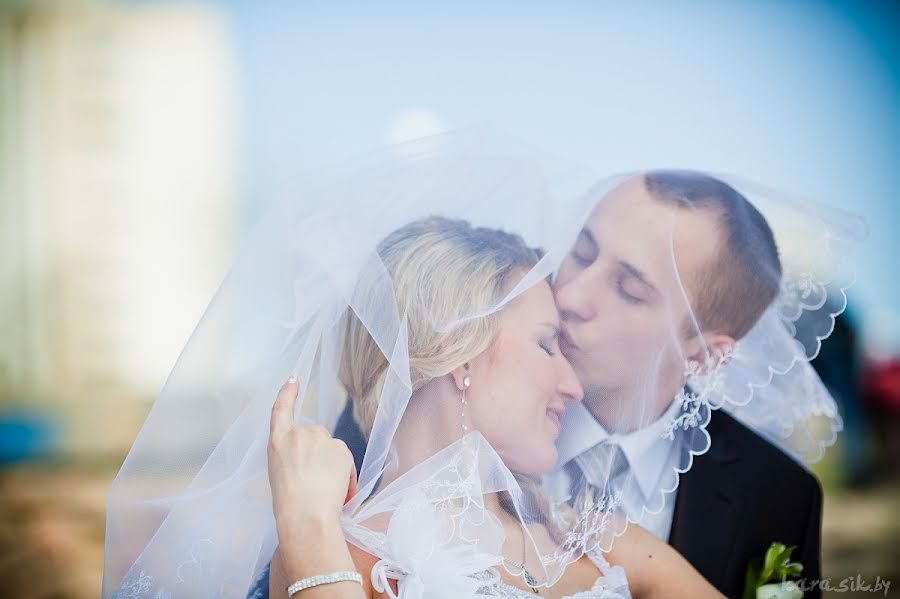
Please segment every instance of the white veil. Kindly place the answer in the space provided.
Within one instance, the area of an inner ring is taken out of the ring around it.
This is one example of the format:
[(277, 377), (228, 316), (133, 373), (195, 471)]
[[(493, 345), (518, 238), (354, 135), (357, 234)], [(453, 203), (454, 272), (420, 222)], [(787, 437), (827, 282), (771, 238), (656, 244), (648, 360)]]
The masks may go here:
[[(429, 389), (410, 350), (423, 325), (448, 337), (491, 318), (560, 270), (597, 203), (629, 177), (596, 178), (595, 174), (494, 135), (457, 133), (410, 142), (319, 175), (288, 201), (274, 203), (253, 232), (204, 315), (156, 401), (109, 493), (103, 597), (243, 597), (270, 560), (277, 541), (266, 464), (268, 418), (279, 387), (292, 373), (300, 377), (302, 402), (297, 417), (332, 428), (347, 396), (339, 383), (349, 318), (357, 318), (388, 362), (376, 391), (377, 409), (359, 479), (359, 494), (345, 506), (342, 522), (347, 539), (379, 559), (371, 577), (383, 589), (388, 578), (398, 580), (402, 598), (496, 596), (501, 570), (529, 555), (528, 570), (536, 586), (553, 585), (583, 553), (607, 548), (626, 525), (617, 508), (629, 482), (555, 495), (508, 467), (509, 458), (477, 429), (418, 447), (412, 464), (396, 439), (411, 400), (429, 406)], [(850, 218), (800, 210), (777, 200), (773, 203), (803, 224), (823, 227), (814, 241), (836, 241), (834, 259), (816, 266), (814, 291), (786, 283), (777, 303), (740, 342), (729, 364), (697, 372), (673, 418), (666, 460), (672, 475), (659, 477), (659, 497), (708, 445), (708, 410), (725, 406), (775, 439), (800, 436), (803, 450), (829, 443), (840, 424), (834, 405), (807, 363), (819, 341), (830, 332), (832, 316), (815, 295), (843, 290), (844, 281), (829, 271), (857, 233), (835, 225)], [(480, 228), (503, 228), (544, 251), (523, 277), (490, 301), (451, 310), (435, 299), (399, 289), (378, 245), (395, 230), (432, 215), (464, 220)], [(637, 394), (609, 417), (615, 422), (645, 424), (657, 418), (655, 387), (677, 360), (667, 340), (659, 347), (666, 360), (649, 361)], [(792, 325), (803, 312), (817, 315), (810, 338), (802, 338)], [(782, 247), (782, 261), (804, 277), (811, 262), (795, 267)], [(812, 416), (826, 419), (825, 432), (806, 424)], [(509, 538), (509, 521), (521, 526), (522, 537)], [(437, 407), (420, 424), (437, 427)], [(501, 497), (502, 513), (488, 507), (491, 497)], [(759, 415), (782, 414), (773, 427)], [(665, 326), (671, 334), (682, 324), (671, 321)], [(687, 301), (694, 325), (703, 325)], [(471, 401), (488, 401), (478, 396), (475, 381)]]
[(834, 442), (843, 425), (836, 403), (810, 364), (834, 329), (836, 319), (847, 307), (847, 291), (855, 279), (852, 257), (855, 246), (867, 236), (867, 225), (860, 217), (823, 205), (801, 200), (737, 177), (721, 176), (735, 186), (760, 209), (771, 225), (782, 256), (783, 273), (780, 294), (740, 345), (731, 365), (724, 373), (727, 389), (722, 394), (722, 406), (739, 420), (778, 446), (802, 464), (814, 464)]

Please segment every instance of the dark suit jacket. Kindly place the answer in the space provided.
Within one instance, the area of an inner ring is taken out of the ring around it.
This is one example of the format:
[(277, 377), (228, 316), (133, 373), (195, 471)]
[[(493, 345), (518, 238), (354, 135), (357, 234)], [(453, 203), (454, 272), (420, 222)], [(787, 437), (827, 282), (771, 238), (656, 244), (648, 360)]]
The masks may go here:
[(358, 473), (362, 468), (362, 463), (367, 444), (367, 440), (364, 436), (353, 415), (352, 402), (348, 400), (336, 424), (333, 436), (338, 439), (343, 440), (351, 451)]
[[(803, 577), (809, 582), (820, 577), (820, 546), (822, 495), (821, 487), (813, 475), (778, 449), (724, 412), (713, 411), (707, 430), (711, 438), (711, 447), (705, 455), (695, 457), (693, 466), (680, 480), (669, 542), (710, 582), (728, 597), (741, 598), (748, 562), (755, 557), (762, 558), (773, 541), (798, 546), (791, 557), (804, 565)], [(806, 593), (805, 597), (821, 597), (818, 589)]]
[[(713, 412), (707, 430), (712, 438), (709, 452), (695, 458), (691, 469), (680, 478), (669, 543), (709, 581), (728, 597), (741, 598), (748, 562), (755, 557), (762, 558), (771, 543), (775, 541), (798, 546), (792, 557), (804, 565), (803, 575), (807, 580), (820, 579), (820, 536), (822, 491), (815, 477), (779, 450), (726, 413), (719, 410)], [(346, 442), (360, 471), (366, 442), (352, 415), (352, 405), (348, 402), (337, 423), (333, 436)], [(268, 597), (268, 573), (259, 581), (249, 596)], [(805, 596), (819, 598), (821, 594), (818, 588)]]

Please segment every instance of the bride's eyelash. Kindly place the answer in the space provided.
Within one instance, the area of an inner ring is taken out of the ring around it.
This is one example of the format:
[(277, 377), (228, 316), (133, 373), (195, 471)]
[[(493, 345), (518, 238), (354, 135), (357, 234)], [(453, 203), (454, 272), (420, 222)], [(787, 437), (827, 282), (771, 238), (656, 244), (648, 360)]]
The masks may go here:
[(554, 351), (551, 349), (550, 344), (545, 341), (541, 341), (540, 343), (539, 341), (539, 346), (551, 357), (556, 355)]

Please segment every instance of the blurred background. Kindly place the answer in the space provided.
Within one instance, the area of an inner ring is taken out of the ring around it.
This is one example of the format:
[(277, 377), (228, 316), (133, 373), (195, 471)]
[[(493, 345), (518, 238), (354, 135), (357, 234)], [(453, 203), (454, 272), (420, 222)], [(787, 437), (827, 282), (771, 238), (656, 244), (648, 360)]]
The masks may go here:
[(810, 199), (860, 213), (870, 222), (870, 237), (857, 253), (857, 283), (849, 290), (849, 306), (815, 364), (841, 405), (846, 431), (815, 468), (826, 489), (823, 571), (836, 584), (848, 576), (894, 581), (891, 594), (900, 596), (900, 283), (895, 262), (900, 252), (900, 10), (895, 2), (754, 1), (710, 2), (399, 2), (118, 2), (111, 0), (0, 0), (0, 551), (0, 596), (91, 598), (100, 594), (106, 491), (152, 403), (246, 233), (268, 200), (290, 192), (298, 174), (392, 142), (470, 125), (494, 125), (558, 154), (612, 172), (646, 167), (681, 166), (738, 174)]

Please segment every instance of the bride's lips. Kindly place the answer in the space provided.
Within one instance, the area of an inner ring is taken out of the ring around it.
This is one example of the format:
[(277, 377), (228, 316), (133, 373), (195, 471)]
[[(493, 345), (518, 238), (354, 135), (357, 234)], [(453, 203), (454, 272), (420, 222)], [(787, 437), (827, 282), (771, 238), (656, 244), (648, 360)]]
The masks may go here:
[(547, 417), (556, 427), (556, 435), (558, 436), (561, 432), (561, 423), (565, 410), (565, 406), (549, 406), (546, 411)]

